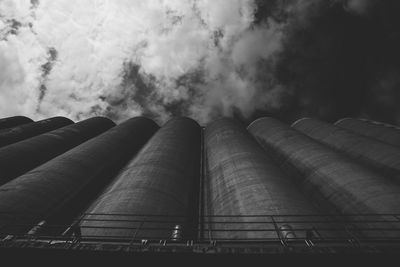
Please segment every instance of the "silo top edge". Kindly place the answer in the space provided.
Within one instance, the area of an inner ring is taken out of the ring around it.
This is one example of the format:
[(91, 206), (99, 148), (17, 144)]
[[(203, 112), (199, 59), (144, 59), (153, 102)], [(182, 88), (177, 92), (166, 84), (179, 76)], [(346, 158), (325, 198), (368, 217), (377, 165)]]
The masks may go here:
[(347, 117), (340, 119), (335, 122), (334, 125), (336, 125), (340, 123), (345, 120), (353, 119), (355, 119), (350, 117)]
[(304, 120), (311, 119), (313, 118), (310, 117), (305, 117), (301, 118), (297, 120), (293, 123), (292, 122), (291, 127), (293, 127), (298, 123)]
[(249, 130), (253, 124), (257, 123), (259, 121), (266, 119), (274, 119), (271, 117), (262, 117), (260, 118), (259, 118), (253, 121), (253, 122), (248, 125), (246, 129)]

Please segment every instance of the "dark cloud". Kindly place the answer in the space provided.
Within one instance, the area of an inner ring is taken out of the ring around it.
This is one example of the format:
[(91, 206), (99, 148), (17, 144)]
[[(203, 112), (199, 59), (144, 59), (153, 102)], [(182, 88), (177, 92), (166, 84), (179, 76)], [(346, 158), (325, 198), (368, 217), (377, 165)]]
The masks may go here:
[[(202, 70), (194, 70), (178, 77), (175, 81), (176, 88), (184, 87), (188, 93), (184, 100), (180, 98), (166, 100), (164, 96), (159, 94), (159, 87), (157, 79), (152, 75), (141, 72), (141, 66), (132, 62), (125, 62), (122, 77), (123, 77), (121, 85), (115, 90), (109, 90), (106, 96), (101, 96), (101, 100), (107, 103), (108, 107), (104, 115), (116, 121), (120, 121), (129, 118), (129, 114), (124, 115), (124, 113), (135, 105), (139, 105), (142, 116), (149, 117), (160, 123), (165, 122), (165, 117), (182, 116), (186, 116), (189, 112), (189, 108), (193, 105), (193, 101), (199, 96), (194, 86), (203, 83), (203, 74)], [(163, 117), (160, 116), (162, 113)]]
[[(0, 41), (5, 40), (3, 41), (7, 41), (9, 35), (17, 35), (19, 30), (22, 25), (22, 23), (17, 20), (13, 19), (9, 19), (8, 21), (6, 18), (5, 23), (8, 26), (3, 29), (0, 29), (1, 34), (2, 32), (2, 37), (0, 34)], [(1, 13), (0, 15), (0, 20), (1, 18)]]
[(38, 0), (31, 0), (30, 2), (32, 6), (32, 8), (36, 8), (40, 3), (40, 1)]
[(45, 96), (47, 89), (45, 82), (46, 83), (47, 78), (51, 71), (57, 59), (58, 53), (56, 49), (51, 47), (47, 49), (47, 55), (48, 53), (47, 62), (41, 66), (42, 73), (41, 78), (42, 78), (42, 82), (39, 88), (39, 98), (37, 111), (41, 110), (40, 109), (40, 104)]
[[(302, 116), (312, 116), (331, 121), (348, 116), (356, 116), (365, 117), (390, 123), (400, 123), (400, 95), (399, 90), (400, 82), (400, 31), (399, 0), (365, 3), (355, 3), (355, 1), (315, 1), (300, 13), (290, 13), (288, 1), (284, 7), (281, 1), (260, 1), (256, 19), (258, 24), (270, 17), (286, 22), (282, 52), (278, 55), (278, 62), (274, 71), (274, 76), (279, 83), (292, 90), (281, 109), (271, 112), (261, 109), (254, 114), (251, 119), (264, 115), (273, 115), (288, 121), (292, 121)], [(359, 12), (349, 11), (349, 2), (353, 2), (351, 8), (364, 8)]]

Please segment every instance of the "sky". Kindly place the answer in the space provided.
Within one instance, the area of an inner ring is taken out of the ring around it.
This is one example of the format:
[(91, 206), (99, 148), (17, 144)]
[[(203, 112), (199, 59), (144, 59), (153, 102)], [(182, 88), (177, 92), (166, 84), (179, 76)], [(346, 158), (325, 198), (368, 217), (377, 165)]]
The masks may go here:
[(203, 125), (222, 116), (234, 117), (246, 123), (262, 116), (273, 116), (288, 123), (305, 116), (330, 121), (345, 117), (361, 117), (400, 125), (400, 2), (395, 0), (145, 0), (0, 0), (0, 117), (24, 115), (36, 120), (56, 116), (66, 116), (76, 122), (94, 116), (105, 116), (118, 123), (138, 115), (150, 117), (160, 124), (175, 116), (189, 116)]

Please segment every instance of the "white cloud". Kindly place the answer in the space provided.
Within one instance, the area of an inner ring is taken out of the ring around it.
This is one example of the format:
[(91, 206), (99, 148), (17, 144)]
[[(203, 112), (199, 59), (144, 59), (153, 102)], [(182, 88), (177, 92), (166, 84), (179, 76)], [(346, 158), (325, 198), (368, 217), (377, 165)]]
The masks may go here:
[[(95, 115), (102, 115), (114, 108), (103, 98), (106, 96), (124, 100), (124, 106), (117, 109), (117, 120), (142, 114), (144, 107), (159, 115), (159, 120), (165, 121), (169, 116), (162, 104), (168, 104), (177, 101), (191, 101), (187, 115), (204, 123), (214, 116), (232, 114), (232, 109), (237, 108), (245, 115), (250, 115), (253, 110), (276, 98), (276, 92), (259, 97), (260, 90), (274, 90), (274, 88), (265, 88), (257, 82), (257, 65), (260, 60), (272, 60), (275, 53), (280, 50), (283, 26), (273, 22), (251, 29), (255, 8), (253, 0), (145, 0), (85, 0), (41, 0), (35, 8), (28, 0), (1, 0), (0, 6), (0, 116), (15, 115), (19, 113), (35, 118), (63, 115), (78, 120)], [(141, 90), (135, 85), (129, 86), (123, 85), (124, 70), (127, 62), (140, 65), (139, 76), (152, 77), (155, 93), (147, 103), (139, 103), (129, 98)], [(200, 70), (204, 70), (202, 83), (192, 83), (192, 90), (196, 90), (196, 96), (190, 95), (187, 86), (177, 86), (177, 77)], [(49, 48), (57, 50), (57, 55), (48, 74), (43, 76), (43, 66), (49, 59)], [(12, 19), (21, 23), (16, 30), (16, 34), (10, 34)], [(41, 84), (47, 89), (43, 99), (39, 104)], [(246, 73), (241, 75), (239, 69), (245, 69)]]

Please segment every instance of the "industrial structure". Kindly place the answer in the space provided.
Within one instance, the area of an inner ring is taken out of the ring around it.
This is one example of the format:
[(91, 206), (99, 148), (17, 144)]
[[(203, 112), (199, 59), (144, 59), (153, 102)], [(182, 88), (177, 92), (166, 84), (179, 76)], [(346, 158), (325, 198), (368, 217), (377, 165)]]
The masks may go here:
[(333, 124), (309, 118), (301, 119), (290, 125), (269, 117), (260, 118), (247, 126), (233, 119), (221, 118), (203, 127), (190, 118), (177, 117), (160, 126), (148, 118), (136, 117), (116, 125), (107, 118), (97, 117), (74, 123), (67, 118), (57, 117), (35, 122), (25, 117), (18, 116), (0, 119), (0, 250), (24, 248), (87, 251), (123, 251), (127, 253), (153, 252), (158, 253), (272, 254), (281, 253), (390, 252), (400, 249), (400, 127), (347, 117)]

